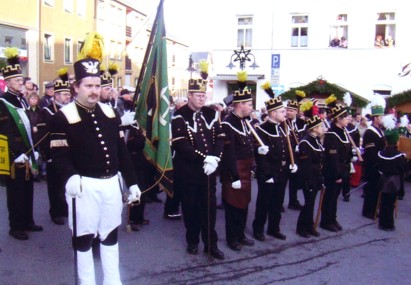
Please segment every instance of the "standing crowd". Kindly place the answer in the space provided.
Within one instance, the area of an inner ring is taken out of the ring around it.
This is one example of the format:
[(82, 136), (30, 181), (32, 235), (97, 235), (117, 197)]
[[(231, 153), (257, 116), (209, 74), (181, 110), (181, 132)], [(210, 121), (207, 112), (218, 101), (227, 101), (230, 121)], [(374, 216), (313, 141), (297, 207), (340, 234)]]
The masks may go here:
[[(187, 253), (194, 255), (198, 253), (201, 239), (205, 253), (217, 259), (224, 259), (224, 253), (218, 248), (218, 234), (215, 229), (217, 210), (217, 180), (222, 184), (222, 205), (225, 215), (225, 240), (232, 251), (240, 251), (245, 246), (253, 246), (256, 240), (264, 243), (267, 235), (280, 240), (286, 240), (286, 236), (280, 229), (287, 185), (289, 190), (288, 209), (300, 211), (295, 232), (303, 238), (321, 236), (318, 227), (333, 233), (344, 229), (338, 220), (338, 201), (341, 194), (344, 202), (349, 202), (352, 185), (358, 187), (362, 177), (365, 181), (362, 215), (373, 220), (378, 216), (380, 229), (388, 231), (395, 230), (394, 213), (397, 200), (404, 196), (404, 175), (407, 170), (406, 157), (396, 148), (400, 134), (394, 115), (384, 115), (385, 104), (377, 96), (372, 105), (369, 120), (357, 114), (351, 115), (350, 103), (340, 102), (332, 95), (325, 100), (326, 106), (319, 108), (317, 99), (307, 97), (304, 92), (297, 90), (294, 98), (283, 102), (280, 96), (275, 96), (269, 83), (262, 86), (268, 95), (262, 115), (254, 115), (252, 92), (246, 87), (246, 73), (238, 72), (238, 88), (224, 108), (222, 104), (206, 106), (207, 71), (202, 78), (190, 79), (187, 98), (176, 101), (171, 117), (171, 148), (173, 152), (174, 184), (174, 197), (167, 197), (164, 210), (164, 217), (171, 220), (180, 219), (179, 209), (180, 205), (186, 231)], [(94, 33), (89, 36), (74, 67), (74, 74), (68, 74), (66, 69), (58, 70), (58, 78), (46, 84), (45, 94), (40, 99), (31, 80), (22, 77), (16, 51), (11, 48), (5, 51), (9, 64), (1, 70), (8, 89), (0, 98), (0, 139), (7, 150), (0, 160), (1, 179), (7, 190), (7, 203), (9, 214), (9, 235), (19, 240), (27, 240), (30, 232), (43, 231), (42, 227), (35, 223), (33, 215), (33, 180), (46, 179), (50, 206), (49, 211), (51, 221), (58, 225), (65, 224), (67, 216), (72, 235), (74, 253), (80, 284), (95, 284), (92, 248), (97, 238), (100, 249), (105, 284), (120, 284), (118, 245), (118, 228), (121, 223), (122, 203), (128, 203), (128, 217), (131, 230), (138, 231), (141, 225), (150, 223), (144, 216), (145, 201), (157, 201), (158, 187), (142, 195), (140, 189), (147, 189), (154, 184), (151, 165), (144, 156), (145, 132), (135, 120), (132, 94), (127, 90), (116, 91), (112, 86), (112, 77), (116, 71), (115, 66), (110, 66), (107, 72), (88, 47), (101, 47), (101, 37)], [(252, 223), (253, 238), (245, 235), (253, 176), (257, 181), (258, 189), (255, 214)], [(411, 138), (411, 127), (407, 123), (401, 135)], [(301, 189), (305, 201), (298, 201), (297, 194)], [(316, 216), (315, 205), (318, 193), (320, 203)]]

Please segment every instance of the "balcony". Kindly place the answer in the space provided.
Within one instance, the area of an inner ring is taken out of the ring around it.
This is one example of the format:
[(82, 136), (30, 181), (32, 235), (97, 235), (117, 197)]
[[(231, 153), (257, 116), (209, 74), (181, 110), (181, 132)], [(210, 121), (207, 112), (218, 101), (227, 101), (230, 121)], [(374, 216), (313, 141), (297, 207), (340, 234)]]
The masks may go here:
[(132, 27), (130, 26), (126, 26), (126, 37), (131, 38), (132, 36)]

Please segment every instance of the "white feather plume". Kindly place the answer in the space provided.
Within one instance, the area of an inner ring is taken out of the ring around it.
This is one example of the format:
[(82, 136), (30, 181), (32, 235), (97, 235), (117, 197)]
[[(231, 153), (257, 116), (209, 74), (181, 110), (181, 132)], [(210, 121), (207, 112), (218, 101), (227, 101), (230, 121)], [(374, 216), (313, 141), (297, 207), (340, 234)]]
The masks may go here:
[(392, 130), (396, 128), (396, 119), (394, 115), (395, 114), (389, 114), (384, 116), (383, 115), (382, 123), (386, 130)]
[(407, 115), (403, 115), (400, 119), (401, 125), (401, 127), (407, 127), (409, 122), (408, 116)]
[(372, 108), (378, 106), (383, 108), (384, 110), (386, 106), (386, 102), (383, 96), (377, 93), (374, 93), (374, 95), (372, 95), (371, 101), (369, 106)]
[(349, 92), (345, 92), (344, 97), (343, 95), (343, 100), (346, 106), (349, 107), (351, 106), (352, 102), (352, 98), (350, 93)]

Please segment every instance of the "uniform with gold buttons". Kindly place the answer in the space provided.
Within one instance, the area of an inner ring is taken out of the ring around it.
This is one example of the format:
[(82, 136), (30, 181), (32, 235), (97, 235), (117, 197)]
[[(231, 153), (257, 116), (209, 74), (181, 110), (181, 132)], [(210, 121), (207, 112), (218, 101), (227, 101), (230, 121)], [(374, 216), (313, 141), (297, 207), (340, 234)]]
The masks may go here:
[(289, 129), (285, 130), (284, 123), (276, 122), (270, 118), (270, 112), (278, 110), (284, 110), (283, 104), (279, 96), (266, 102), (266, 107), (269, 114), (269, 119), (257, 127), (256, 131), (262, 141), (269, 149), (268, 153), (263, 155), (256, 152), (256, 156), (257, 170), (256, 174), (258, 185), (258, 192), (256, 206), (255, 218), (253, 222), (253, 228), (254, 236), (258, 239), (263, 238), (264, 226), (268, 218), (267, 234), (280, 239), (285, 239), (285, 236), (280, 233), (280, 229), (281, 211), (284, 199), (286, 187), (290, 173), (290, 156), (287, 138), (290, 134)]
[[(216, 170), (222, 155), (225, 135), (219, 121), (219, 114), (211, 108), (205, 105), (206, 99), (205, 88), (208, 82), (203, 79), (190, 79), (188, 89), (188, 103), (177, 110), (174, 114), (171, 121), (174, 176), (174, 191), (180, 191), (183, 216), (186, 232), (187, 252), (191, 254), (197, 254), (200, 235), (204, 245), (204, 251), (217, 259), (223, 259), (224, 255), (218, 248), (217, 243), (218, 237), (215, 229), (216, 217)], [(209, 168), (209, 162), (213, 163), (213, 167)]]

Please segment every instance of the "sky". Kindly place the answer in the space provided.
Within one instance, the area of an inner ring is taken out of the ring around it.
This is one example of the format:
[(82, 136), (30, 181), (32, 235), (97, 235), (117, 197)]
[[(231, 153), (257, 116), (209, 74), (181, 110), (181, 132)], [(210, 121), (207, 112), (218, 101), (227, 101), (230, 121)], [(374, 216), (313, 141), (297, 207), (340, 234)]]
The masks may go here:
[[(220, 9), (224, 9), (232, 1), (222, 0), (209, 0), (205, 1), (197, 0), (164, 0), (164, 8), (166, 31), (167, 34), (186, 44), (194, 51), (204, 51), (212, 49), (213, 41), (213, 31), (218, 23), (213, 17), (213, 10), (217, 7)], [(154, 19), (159, 1), (160, 0), (146, 0), (148, 7), (147, 14), (149, 17)]]

